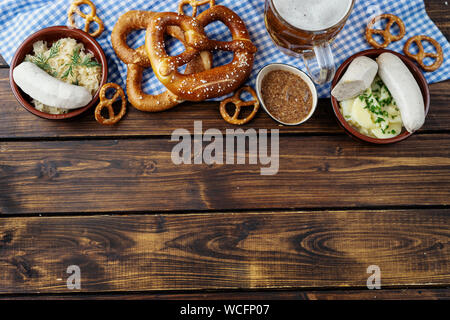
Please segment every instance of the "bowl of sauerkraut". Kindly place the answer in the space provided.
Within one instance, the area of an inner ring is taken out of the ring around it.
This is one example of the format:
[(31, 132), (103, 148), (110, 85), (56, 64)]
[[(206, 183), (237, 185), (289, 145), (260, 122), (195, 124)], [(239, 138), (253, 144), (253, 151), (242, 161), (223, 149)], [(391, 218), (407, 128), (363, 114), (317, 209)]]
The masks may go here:
[[(97, 102), (100, 89), (107, 81), (107, 61), (103, 50), (96, 40), (82, 30), (74, 29), (63, 26), (57, 26), (40, 30), (26, 39), (17, 51), (11, 63), (10, 83), (14, 95), (24, 108), (34, 114), (43, 118), (56, 120), (73, 118), (83, 113), (89, 109)], [(90, 103), (78, 109), (69, 110), (47, 105), (34, 99), (23, 92), (14, 82), (12, 73), (16, 66), (26, 61), (33, 63), (53, 77), (61, 81), (86, 88), (93, 97)]]

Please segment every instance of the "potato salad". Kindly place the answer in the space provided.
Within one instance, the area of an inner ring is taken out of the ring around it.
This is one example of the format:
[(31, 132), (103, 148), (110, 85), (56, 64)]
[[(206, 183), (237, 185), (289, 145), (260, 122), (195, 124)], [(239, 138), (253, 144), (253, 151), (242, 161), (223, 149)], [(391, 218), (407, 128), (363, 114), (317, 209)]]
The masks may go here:
[(350, 124), (361, 133), (367, 136), (380, 139), (388, 139), (398, 136), (402, 131), (403, 125), (400, 110), (388, 89), (379, 76), (376, 76), (371, 86), (359, 96), (353, 99), (341, 101), (340, 105), (342, 114), (346, 120)]

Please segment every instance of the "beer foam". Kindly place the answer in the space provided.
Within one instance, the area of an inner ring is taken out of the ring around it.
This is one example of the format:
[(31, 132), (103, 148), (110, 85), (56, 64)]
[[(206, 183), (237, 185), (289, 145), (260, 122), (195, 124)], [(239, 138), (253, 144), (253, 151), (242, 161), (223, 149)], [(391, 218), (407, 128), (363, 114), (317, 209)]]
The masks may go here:
[(327, 29), (339, 23), (346, 15), (350, 9), (353, 0), (272, 0), (276, 9), (283, 19), (293, 26), (300, 29), (310, 31), (317, 31)]

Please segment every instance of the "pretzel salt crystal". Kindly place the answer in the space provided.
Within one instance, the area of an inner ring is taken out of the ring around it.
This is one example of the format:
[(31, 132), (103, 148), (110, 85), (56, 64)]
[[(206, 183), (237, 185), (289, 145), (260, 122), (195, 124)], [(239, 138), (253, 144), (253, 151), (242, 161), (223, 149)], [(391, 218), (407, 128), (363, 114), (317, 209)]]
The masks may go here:
[[(252, 70), (256, 48), (252, 43), (247, 28), (239, 16), (231, 10), (223, 6), (216, 5), (200, 14), (197, 18), (167, 12), (155, 15), (151, 21), (146, 37), (146, 49), (154, 71), (159, 80), (172, 92), (184, 100), (193, 101), (200, 101), (225, 95), (234, 91), (248, 78)], [(234, 51), (234, 58), (231, 63), (205, 71), (188, 75), (179, 73), (178, 68), (189, 62), (201, 51), (211, 51), (213, 50)], [(178, 26), (185, 32), (187, 46), (184, 52), (176, 56), (169, 56), (165, 49), (164, 38), (169, 26)], [(204, 32), (204, 27), (215, 21), (221, 21), (230, 29), (233, 40), (229, 42), (223, 42), (209, 39)]]
[[(374, 48), (379, 49), (388, 47), (390, 43), (401, 40), (406, 34), (406, 29), (404, 24), (402, 20), (398, 17), (394, 15), (390, 14), (383, 14), (373, 18), (369, 23), (366, 29), (365, 35), (367, 40)], [(374, 29), (374, 25), (379, 21), (384, 19), (388, 20), (387, 24), (385, 29)], [(399, 27), (400, 31), (400, 35), (392, 35), (391, 30), (392, 26), (396, 23)], [(384, 40), (382, 44), (378, 43), (373, 37), (374, 33), (383, 36)]]
[[(74, 0), (71, 5), (68, 12), (68, 17), (69, 25), (74, 28), (77, 28), (74, 17), (75, 14), (77, 14), (81, 17), (86, 20), (85, 22), (84, 31), (90, 34), (93, 38), (99, 36), (104, 30), (104, 24), (102, 20), (97, 16), (96, 9), (95, 5), (89, 0)], [(90, 14), (86, 14), (81, 11), (79, 7), (84, 4), (87, 5), (91, 8)], [(98, 24), (98, 28), (94, 33), (89, 33), (90, 25), (92, 22), (96, 22)]]
[[(404, 53), (409, 57), (414, 60), (418, 62), (421, 67), (427, 72), (431, 72), (435, 71), (440, 68), (444, 60), (443, 50), (439, 42), (432, 38), (424, 35), (419, 35), (409, 39), (406, 43), (404, 47)], [(437, 53), (429, 52), (425, 52), (425, 50), (422, 41), (427, 41), (435, 47)], [(410, 48), (414, 42), (417, 46), (420, 51), (416, 54), (411, 53)], [(426, 65), (424, 61), (425, 58), (431, 58), (436, 60), (432, 65)]]
[[(260, 104), (257, 96), (254, 90), (250, 87), (242, 87), (231, 97), (222, 101), (220, 105), (220, 112), (224, 120), (229, 123), (235, 125), (243, 125), (251, 121), (256, 115), (259, 109)], [(253, 106), (253, 110), (251, 114), (245, 118), (241, 119), (239, 117), (242, 108), (247, 106)], [(242, 101), (240, 97), (244, 90), (248, 92), (253, 96), (254, 100), (250, 101)], [(231, 104), (230, 103), (235, 105), (235, 112), (233, 116), (230, 116), (226, 108), (227, 104)]]
[[(114, 125), (122, 119), (126, 112), (126, 101), (125, 94), (123, 90), (119, 85), (112, 83), (107, 83), (101, 88), (100, 93), (100, 102), (95, 111), (95, 117), (97, 121), (101, 124), (106, 125)], [(112, 105), (120, 98), (121, 100), (121, 111), (116, 116)], [(115, 89), (116, 91), (113, 97), (109, 100), (106, 96), (107, 89)], [(109, 118), (106, 118), (101, 115), (101, 113), (104, 108), (108, 109)]]

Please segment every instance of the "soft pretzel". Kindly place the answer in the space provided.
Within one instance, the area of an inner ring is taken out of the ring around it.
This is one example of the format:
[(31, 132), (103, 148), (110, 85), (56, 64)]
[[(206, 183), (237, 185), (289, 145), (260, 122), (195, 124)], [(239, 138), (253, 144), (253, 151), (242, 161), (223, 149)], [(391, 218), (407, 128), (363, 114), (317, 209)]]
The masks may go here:
[(189, 5), (192, 7), (193, 13), (192, 11), (192, 16), (195, 17), (197, 16), (198, 8), (198, 7), (209, 3), (210, 7), (210, 8), (214, 6), (215, 6), (215, 0), (181, 0), (179, 4), (178, 13), (181, 14), (185, 14), (184, 10), (184, 6)]
[[(169, 91), (156, 95), (145, 94), (142, 89), (142, 84), (143, 72), (152, 65), (151, 64), (143, 46), (135, 50), (130, 48), (127, 44), (126, 40), (128, 34), (135, 30), (147, 29), (150, 19), (157, 13), (144, 11), (130, 11), (120, 17), (113, 30), (111, 37), (113, 47), (120, 60), (127, 64), (127, 92), (129, 101), (136, 109), (147, 112), (158, 112), (167, 110), (185, 101)], [(186, 73), (198, 72), (210, 69), (212, 65), (212, 55), (208, 52), (200, 52), (186, 67)], [(184, 43), (184, 33), (177, 27), (172, 27), (167, 31), (170, 35)]]
[[(122, 88), (118, 85), (114, 83), (107, 83), (101, 88), (100, 93), (100, 102), (95, 110), (95, 118), (100, 124), (107, 125), (114, 125), (122, 119), (126, 112), (126, 101), (125, 94)], [(115, 115), (113, 105), (120, 97), (121, 101), (121, 109), (119, 114)], [(113, 97), (109, 100), (106, 96), (107, 89), (115, 89), (116, 91)], [(104, 108), (108, 108), (109, 118), (106, 118), (101, 115), (101, 113)]]
[[(236, 90), (249, 76), (252, 70), (256, 48), (251, 41), (248, 31), (240, 17), (231, 10), (223, 6), (217, 5), (200, 14), (197, 18), (171, 13), (158, 13), (151, 20), (150, 26), (147, 31), (145, 47), (155, 73), (159, 80), (172, 92), (184, 100), (193, 101), (201, 101), (226, 95)], [(177, 69), (189, 62), (201, 51), (211, 51), (214, 50), (234, 51), (234, 58), (231, 63), (205, 71), (188, 75), (179, 73)], [(169, 56), (165, 49), (164, 37), (168, 30), (168, 26), (179, 26), (186, 34), (186, 50), (178, 56)], [(221, 21), (230, 29), (233, 40), (229, 42), (223, 42), (209, 39), (204, 32), (204, 27), (215, 21)]]
[[(404, 53), (409, 57), (414, 60), (418, 62), (421, 67), (427, 72), (431, 72), (435, 71), (440, 68), (444, 60), (443, 50), (439, 42), (432, 38), (424, 35), (419, 35), (409, 39), (406, 43), (404, 47)], [(436, 49), (436, 53), (429, 52), (425, 52), (425, 50), (422, 41), (427, 41), (433, 45)], [(412, 54), (410, 50), (412, 43), (416, 44), (419, 50), (418, 54)], [(431, 65), (427, 65), (423, 62), (426, 57), (435, 59), (435, 62)]]
[[(235, 125), (243, 125), (249, 122), (254, 118), (257, 113), (259, 109), (260, 104), (256, 94), (252, 88), (247, 86), (241, 88), (231, 97), (222, 101), (220, 105), (220, 112), (224, 120), (229, 123)], [(253, 110), (250, 115), (243, 119), (239, 119), (240, 112), (242, 107), (246, 107), (247, 106), (253, 106)], [(248, 92), (253, 96), (254, 100), (250, 101), (242, 101), (240, 97), (244, 90)], [(235, 112), (233, 116), (230, 116), (226, 108), (227, 104), (231, 104), (230, 103), (235, 105)]]
[(121, 60), (126, 64), (138, 64), (144, 68), (152, 66), (146, 53), (139, 50), (135, 50), (129, 47), (127, 43), (127, 36), (132, 32), (138, 30), (145, 30), (149, 24), (149, 20), (156, 14), (154, 12), (146, 11), (130, 11), (120, 16), (111, 33), (111, 40), (113, 48), (120, 60)]
[[(390, 14), (384, 14), (377, 16), (372, 19), (367, 26), (365, 34), (367, 40), (374, 48), (379, 49), (388, 47), (390, 43), (401, 40), (406, 34), (406, 29), (404, 24), (402, 20), (398, 17), (394, 15)], [(385, 30), (378, 29), (374, 29), (374, 25), (379, 21), (384, 19), (388, 20)], [(392, 35), (391, 30), (392, 26), (396, 23), (399, 27), (400, 31), (400, 35)], [(373, 34), (377, 34), (383, 36), (384, 40), (382, 44), (378, 43), (373, 37)]]
[[(99, 36), (104, 30), (104, 24), (102, 20), (97, 16), (96, 9), (95, 5), (89, 0), (74, 0), (71, 5), (68, 12), (68, 17), (69, 25), (74, 28), (77, 28), (74, 17), (74, 14), (77, 14), (81, 17), (86, 20), (85, 22), (84, 31), (90, 34), (93, 38)], [(90, 14), (86, 14), (81, 11), (79, 7), (84, 4), (87, 5), (91, 8)], [(89, 33), (89, 29), (92, 22), (96, 22), (98, 24), (98, 28), (94, 33)]]
[[(136, 64), (128, 64), (127, 85), (127, 91), (129, 102), (138, 110), (146, 112), (159, 112), (168, 110), (185, 101), (168, 90), (160, 94), (154, 95), (145, 94), (142, 89), (142, 84), (143, 73), (146, 68)], [(205, 52), (198, 56), (187, 65), (185, 73), (187, 74), (199, 71), (207, 70), (211, 68), (211, 58), (210, 54)]]

